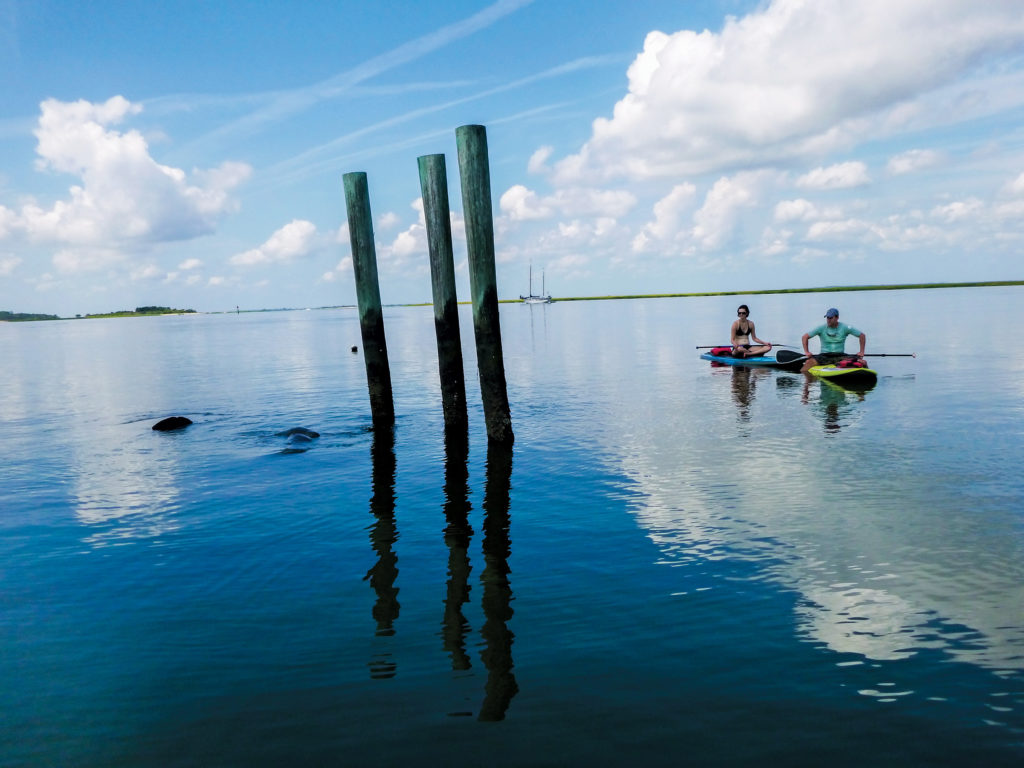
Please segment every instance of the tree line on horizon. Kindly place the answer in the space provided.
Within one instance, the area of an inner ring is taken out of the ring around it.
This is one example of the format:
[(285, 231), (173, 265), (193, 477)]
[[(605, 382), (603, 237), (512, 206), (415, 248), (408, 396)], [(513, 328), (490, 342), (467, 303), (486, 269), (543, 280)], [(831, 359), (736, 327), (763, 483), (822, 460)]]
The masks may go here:
[(13, 322), (43, 320), (57, 320), (61, 318), (56, 315), (29, 313), (18, 313), (7, 311), (0, 311), (0, 321), (8, 321)]
[[(113, 312), (81, 315), (75, 315), (76, 318), (88, 318), (172, 314), (180, 314), (195, 313), (195, 309), (178, 309), (161, 306), (143, 306), (130, 310), (121, 310)], [(62, 319), (59, 315), (36, 313), (23, 313), (7, 311), (0, 311), (0, 321), (21, 322), (25, 321), (56, 320)]]
[(195, 309), (179, 309), (163, 306), (143, 306), (137, 307), (133, 310), (120, 310), (106, 313), (86, 314), (84, 318), (105, 317), (130, 316), (148, 315), (179, 314), (195, 313)]

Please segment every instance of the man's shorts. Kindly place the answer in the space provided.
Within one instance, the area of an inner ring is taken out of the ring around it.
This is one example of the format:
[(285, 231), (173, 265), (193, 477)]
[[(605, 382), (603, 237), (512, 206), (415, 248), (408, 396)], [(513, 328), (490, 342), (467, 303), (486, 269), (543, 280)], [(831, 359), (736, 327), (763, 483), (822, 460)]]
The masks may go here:
[(852, 355), (844, 352), (838, 353), (833, 353), (825, 352), (811, 355), (813, 356), (819, 365), (834, 365), (844, 359), (856, 357), (856, 355)]

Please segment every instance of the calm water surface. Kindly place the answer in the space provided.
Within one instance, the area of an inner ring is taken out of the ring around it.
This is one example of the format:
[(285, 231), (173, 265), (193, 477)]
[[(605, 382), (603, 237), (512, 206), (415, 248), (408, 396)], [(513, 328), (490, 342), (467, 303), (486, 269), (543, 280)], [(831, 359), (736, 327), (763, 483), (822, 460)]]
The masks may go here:
[[(918, 352), (918, 358), (874, 358), (878, 386), (859, 395), (783, 372), (716, 369), (699, 360), (694, 346), (724, 342), (738, 302), (734, 297), (502, 306), (501, 321), (516, 442), (513, 451), (488, 450), (479, 401), (469, 308), (462, 317), (471, 413), (469, 435), (444, 438), (430, 308), (385, 309), (397, 418), (394, 436), (372, 432), (356, 315), (352, 310), (0, 324), (0, 438), (0, 764), (13, 766), (200, 765), (609, 765), (641, 760), (651, 764), (1021, 765), (1024, 743), (1024, 349), (995, 360), (989, 349), (1020, 307), (1022, 288), (995, 288), (749, 297), (760, 336), (795, 345), (831, 304), (868, 334), (868, 352)], [(196, 424), (178, 433), (154, 433), (150, 425), (169, 414), (188, 415)], [(299, 425), (322, 433), (310, 444), (292, 444), (277, 433)]]

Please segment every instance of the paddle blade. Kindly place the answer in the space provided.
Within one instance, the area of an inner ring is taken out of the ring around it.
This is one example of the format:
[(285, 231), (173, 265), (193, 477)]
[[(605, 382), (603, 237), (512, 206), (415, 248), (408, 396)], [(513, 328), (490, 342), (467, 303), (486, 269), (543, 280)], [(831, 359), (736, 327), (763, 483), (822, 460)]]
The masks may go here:
[(806, 356), (800, 353), (791, 350), (779, 349), (776, 353), (776, 360), (781, 364), (792, 363), (806, 359)]

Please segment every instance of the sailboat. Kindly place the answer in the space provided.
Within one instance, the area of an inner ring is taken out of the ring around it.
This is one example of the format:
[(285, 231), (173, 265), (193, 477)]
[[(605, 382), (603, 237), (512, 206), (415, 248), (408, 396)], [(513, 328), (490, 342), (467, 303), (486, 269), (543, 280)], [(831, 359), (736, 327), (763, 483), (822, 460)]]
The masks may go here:
[(520, 299), (527, 304), (540, 304), (551, 303), (552, 299), (551, 296), (545, 293), (544, 278), (544, 273), (542, 270), (542, 292), (538, 295), (533, 293), (532, 280), (532, 264), (531, 262), (529, 275), (530, 287), (530, 291), (528, 295), (520, 295)]

